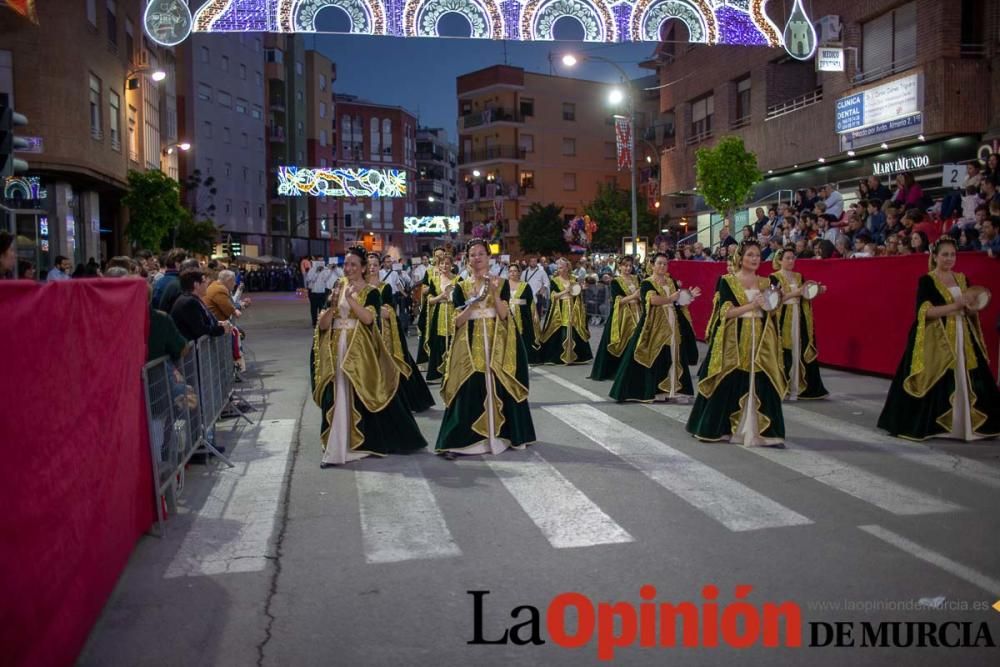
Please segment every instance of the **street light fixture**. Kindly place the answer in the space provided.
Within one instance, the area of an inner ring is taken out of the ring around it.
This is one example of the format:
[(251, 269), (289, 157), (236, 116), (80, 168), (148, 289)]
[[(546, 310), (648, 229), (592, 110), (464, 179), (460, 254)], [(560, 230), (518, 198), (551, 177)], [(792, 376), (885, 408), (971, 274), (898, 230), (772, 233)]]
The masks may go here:
[(181, 143), (171, 144), (164, 148), (163, 152), (168, 155), (173, 154), (175, 149), (185, 152), (191, 150), (191, 144), (188, 142), (179, 142)]
[(477, 169), (472, 172), (473, 177), (478, 178), (481, 176), (481, 172)]
[(126, 90), (136, 90), (139, 86), (139, 78), (134, 75), (146, 72), (151, 72), (150, 75), (151, 80), (158, 83), (162, 81), (167, 77), (167, 73), (161, 69), (153, 69), (148, 66), (142, 66), (131, 69), (125, 76), (126, 84)]
[(436, 199), (432, 196), (429, 196), (427, 200), (428, 202), (433, 203), (435, 200)]
[(365, 217), (367, 220), (371, 220), (373, 216), (372, 213), (369, 212), (365, 214)]
[(612, 104), (619, 104), (623, 101), (627, 103), (627, 114), (630, 122), (629, 141), (630, 160), (631, 210), (632, 255), (638, 255), (638, 224), (637, 201), (637, 177), (635, 149), (635, 136), (636, 126), (634, 92), (631, 87), (631, 81), (629, 76), (617, 62), (600, 56), (590, 54), (578, 56), (571, 53), (567, 53), (562, 56), (561, 61), (564, 66), (572, 68), (582, 61), (593, 61), (602, 62), (614, 67), (621, 76), (623, 87), (627, 87), (627, 91), (622, 89), (613, 89), (608, 97)]

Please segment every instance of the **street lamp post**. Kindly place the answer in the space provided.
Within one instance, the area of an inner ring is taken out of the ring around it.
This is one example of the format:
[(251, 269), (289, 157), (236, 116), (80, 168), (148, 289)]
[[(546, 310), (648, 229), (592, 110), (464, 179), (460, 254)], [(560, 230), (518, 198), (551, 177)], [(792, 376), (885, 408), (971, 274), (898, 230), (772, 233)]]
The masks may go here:
[(623, 85), (628, 85), (630, 89), (622, 94), (627, 104), (627, 112), (630, 125), (629, 139), (630, 165), (631, 213), (632, 256), (638, 255), (637, 175), (636, 170), (635, 141), (635, 102), (629, 76), (619, 64), (612, 60), (599, 56), (594, 55), (576, 56), (572, 54), (567, 54), (562, 57), (562, 63), (568, 67), (572, 67), (582, 60), (600, 61), (610, 65), (616, 69), (621, 76)]

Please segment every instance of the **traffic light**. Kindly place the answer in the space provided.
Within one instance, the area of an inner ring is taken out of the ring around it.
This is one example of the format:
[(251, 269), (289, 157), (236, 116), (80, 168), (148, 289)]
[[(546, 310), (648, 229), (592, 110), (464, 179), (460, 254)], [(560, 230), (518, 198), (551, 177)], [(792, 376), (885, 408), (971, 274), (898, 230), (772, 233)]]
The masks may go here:
[(9, 104), (7, 94), (0, 94), (0, 180), (28, 170), (28, 163), (14, 157), (15, 151), (29, 149), (29, 145), (26, 140), (18, 138), (14, 135), (14, 129), (19, 126), (27, 125), (29, 120), (23, 115), (15, 112)]

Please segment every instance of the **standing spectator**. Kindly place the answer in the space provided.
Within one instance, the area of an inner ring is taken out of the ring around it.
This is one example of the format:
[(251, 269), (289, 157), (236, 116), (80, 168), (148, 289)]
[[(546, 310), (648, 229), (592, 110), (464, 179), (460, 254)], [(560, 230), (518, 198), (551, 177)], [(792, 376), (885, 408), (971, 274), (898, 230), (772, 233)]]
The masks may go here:
[(182, 292), (179, 280), (180, 266), (187, 258), (187, 252), (178, 248), (174, 248), (167, 253), (164, 259), (165, 268), (163, 277), (154, 283), (152, 302), (155, 309), (170, 313), (175, 302)]
[(218, 322), (207, 309), (203, 301), (207, 291), (208, 286), (205, 273), (196, 269), (189, 269), (182, 272), (178, 277), (181, 293), (175, 300), (170, 314), (179, 331), (190, 341), (194, 341), (203, 336), (207, 335), (215, 337), (229, 333), (231, 329), (229, 322)]
[(866, 227), (873, 240), (877, 243), (883, 243), (886, 230), (886, 215), (881, 211), (882, 203), (878, 198), (872, 198), (868, 200), (868, 218)]
[(768, 219), (763, 208), (759, 207), (755, 210), (756, 219), (753, 225), (753, 231), (754, 235), (759, 235), (766, 224), (768, 224)]
[(826, 208), (826, 214), (834, 216), (835, 220), (839, 220), (843, 213), (843, 197), (836, 188), (835, 184), (830, 183), (824, 186), (822, 191)]
[(320, 260), (315, 260), (311, 265), (305, 277), (305, 286), (308, 292), (311, 320), (314, 328), (317, 323), (319, 313), (325, 303), (331, 284), (331, 268)]
[(55, 258), (54, 266), (48, 273), (47, 280), (51, 282), (63, 280), (67, 280), (71, 277), (70, 272), (72, 269), (72, 265), (69, 259), (64, 256), (60, 255)]

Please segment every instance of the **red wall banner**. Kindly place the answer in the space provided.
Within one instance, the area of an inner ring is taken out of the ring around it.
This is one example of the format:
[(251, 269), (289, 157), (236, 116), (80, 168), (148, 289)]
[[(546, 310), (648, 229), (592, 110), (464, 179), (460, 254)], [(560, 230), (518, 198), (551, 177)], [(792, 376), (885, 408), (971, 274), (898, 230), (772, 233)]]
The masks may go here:
[(155, 512), (152, 474), (141, 375), (147, 348), (148, 302), (146, 282), (133, 279), (90, 279), (36, 285), (26, 281), (0, 281), (0, 350), (4, 350), (0, 380), (0, 442), (5, 460), (0, 468), (0, 643), (3, 664), (41, 666), (73, 664), (140, 536), (151, 526)]
[[(794, 268), (807, 279), (826, 284), (829, 290), (814, 301), (815, 327), (819, 357), (822, 364), (886, 376), (894, 375), (905, 347), (908, 333), (915, 317), (917, 280), (929, 270), (926, 254), (895, 257), (851, 259), (798, 260)], [(955, 270), (964, 273), (972, 284), (988, 287), (994, 295), (991, 304), (979, 314), (995, 378), (998, 370), (998, 350), (997, 319), (1000, 314), (1000, 259), (990, 258), (982, 253), (960, 253)], [(670, 275), (688, 287), (700, 286), (704, 294), (689, 306), (696, 334), (702, 340), (712, 307), (712, 297), (718, 277), (726, 272), (727, 264), (720, 262), (676, 261), (670, 263)], [(763, 275), (772, 272), (770, 263), (765, 263), (759, 272)]]

